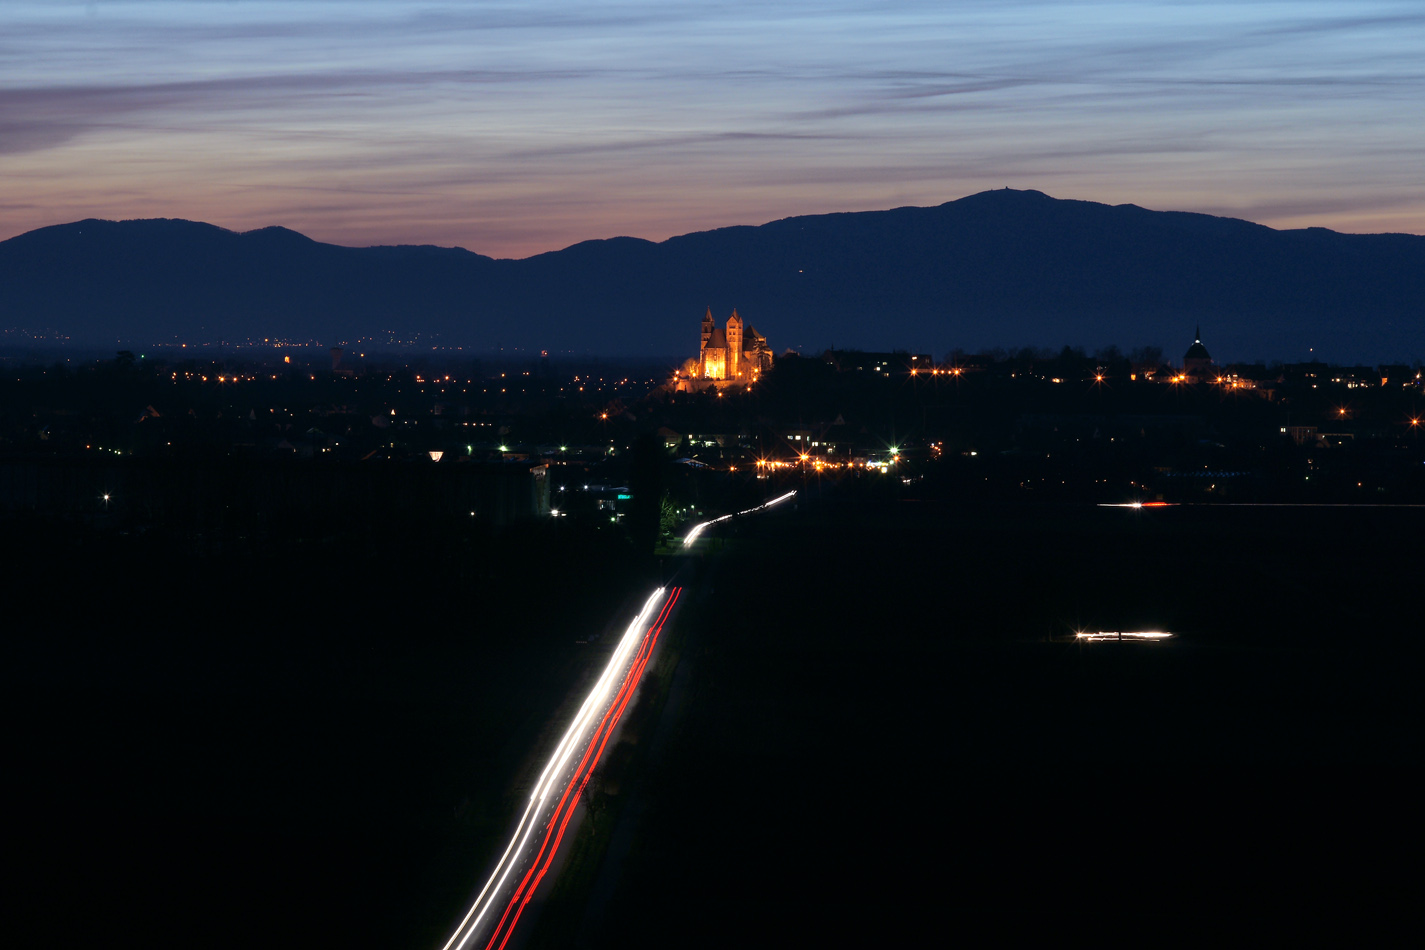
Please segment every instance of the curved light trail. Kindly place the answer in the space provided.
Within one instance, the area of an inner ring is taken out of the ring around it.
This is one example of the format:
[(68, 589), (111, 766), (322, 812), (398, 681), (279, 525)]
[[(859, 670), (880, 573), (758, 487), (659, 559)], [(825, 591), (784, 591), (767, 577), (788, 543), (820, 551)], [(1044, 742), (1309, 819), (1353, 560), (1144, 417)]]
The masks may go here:
[(691, 528), (681, 542), (684, 547), (690, 546), (699, 536), (708, 527), (734, 518), (770, 508), (795, 496), (797, 492), (793, 490), (779, 497), (769, 500), (758, 506), (733, 514), (729, 514), (698, 524)]
[[(488, 950), (504, 946), (551, 865), (582, 794), (638, 684), (663, 627), (679, 597), (682, 588), (659, 588), (650, 596), (621, 639), (610, 660), (544, 768), (509, 843), (490, 877), (442, 950), (458, 950), (483, 945)], [(504, 905), (498, 920), (490, 910)], [(577, 764), (569, 768), (577, 753)]]
[[(652, 593), (626, 630), (610, 660), (545, 765), (510, 840), (490, 876), (442, 950), (465, 950), (477, 947), (493, 950), (506, 947), (521, 917), (550, 868), (588, 782), (636, 690), (662, 630), (680, 596), (682, 587), (660, 588)], [(752, 508), (695, 525), (682, 540), (686, 548), (710, 525), (773, 507), (795, 496), (794, 490)]]

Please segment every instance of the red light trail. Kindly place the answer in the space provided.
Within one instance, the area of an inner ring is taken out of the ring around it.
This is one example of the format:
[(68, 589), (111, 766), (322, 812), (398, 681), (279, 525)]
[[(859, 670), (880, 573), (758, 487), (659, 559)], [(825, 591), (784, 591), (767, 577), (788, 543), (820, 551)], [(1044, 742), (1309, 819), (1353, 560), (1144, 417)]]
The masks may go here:
[(646, 633), (616, 695), (590, 739), (583, 757), (573, 773), (559, 802), (546, 825), (544, 838), (526, 874), (512, 894), (504, 912), (486, 944), (486, 950), (506, 946), (521, 916), (553, 862), (565, 832), (593, 771), (598, 764), (611, 736), (639, 683), (664, 624), (681, 593), (681, 588), (673, 588), (660, 613)]
[[(625, 631), (609, 661), (539, 777), (509, 843), (490, 876), (442, 950), (461, 950), (480, 945), (476, 938), (487, 933), (485, 949), (504, 948), (551, 866), (587, 785), (640, 682), (662, 630), (681, 595), (682, 587), (660, 588), (653, 592)], [(693, 527), (683, 541), (690, 545), (706, 528), (731, 518), (769, 509), (795, 496), (794, 490), (736, 515), (728, 514)], [(503, 899), (505, 908), (496, 923), (490, 912)], [(584, 751), (571, 771), (564, 771), (582, 745)], [(560, 782), (567, 782), (556, 803), (552, 797)], [(518, 881), (506, 898), (506, 887), (517, 877)]]

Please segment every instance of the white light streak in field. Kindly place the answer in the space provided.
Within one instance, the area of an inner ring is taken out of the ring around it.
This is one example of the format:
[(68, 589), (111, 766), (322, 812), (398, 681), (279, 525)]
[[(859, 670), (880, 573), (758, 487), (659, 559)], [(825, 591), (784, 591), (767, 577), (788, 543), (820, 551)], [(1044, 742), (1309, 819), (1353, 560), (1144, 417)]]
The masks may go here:
[(1168, 507), (1173, 505), (1174, 503), (1159, 501), (1152, 501), (1146, 502), (1136, 501), (1129, 503), (1100, 503), (1098, 507), (1124, 508), (1135, 509)]
[(1107, 641), (1144, 640), (1148, 641), (1168, 639), (1173, 637), (1173, 633), (1157, 631), (1113, 632), (1085, 632), (1076, 632), (1076, 639), (1083, 641)]

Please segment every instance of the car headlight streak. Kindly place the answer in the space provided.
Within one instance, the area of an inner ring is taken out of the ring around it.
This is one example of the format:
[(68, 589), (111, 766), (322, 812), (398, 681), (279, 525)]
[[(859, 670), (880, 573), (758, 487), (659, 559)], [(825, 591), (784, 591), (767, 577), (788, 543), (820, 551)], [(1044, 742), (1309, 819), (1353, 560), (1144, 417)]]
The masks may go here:
[(696, 525), (687, 533), (682, 542), (684, 547), (690, 546), (707, 527), (729, 520), (734, 517), (746, 515), (770, 508), (793, 497), (797, 493), (794, 489), (783, 495), (765, 502), (756, 507), (732, 514), (728, 514)]
[(641, 641), (647, 620), (666, 595), (666, 588), (660, 587), (650, 595), (640, 612), (630, 624), (609, 662), (554, 751), (536, 783), (528, 804), (506, 849), (488, 880), (443, 950), (464, 950), (493, 902), (493, 896), (501, 891), (515, 865), (511, 857), (522, 853), (538, 823), (531, 820), (537, 809), (544, 801), (598, 710), (621, 675), (630, 655)]
[[(649, 656), (639, 646), (647, 642), (650, 653), (666, 617), (678, 598), (679, 588), (654, 590), (626, 630), (609, 661), (550, 756), (533, 789), (525, 809), (506, 848), (490, 876), (442, 950), (466, 950), (520, 862), (536, 831), (543, 826), (548, 831), (534, 863), (512, 895), (504, 917), (495, 924), (491, 944), (507, 942), (519, 915), (548, 868), (572, 814), (587, 774), (582, 772), (592, 755), (595, 765), (630, 698)], [(795, 496), (794, 490), (760, 505), (694, 526), (682, 541), (688, 546), (709, 526), (736, 517), (768, 509)], [(593, 743), (588, 745), (582, 762), (574, 768), (572, 780), (566, 774), (570, 761), (592, 735)], [(550, 792), (564, 785), (564, 796), (549, 813)], [(538, 862), (552, 843), (543, 867)], [(657, 613), (657, 621), (650, 628), (650, 620)], [(553, 814), (547, 823), (540, 816)]]
[(1168, 639), (1173, 637), (1172, 633), (1160, 631), (1080, 631), (1075, 634), (1076, 639), (1082, 641), (1117, 641), (1144, 640), (1148, 641)]

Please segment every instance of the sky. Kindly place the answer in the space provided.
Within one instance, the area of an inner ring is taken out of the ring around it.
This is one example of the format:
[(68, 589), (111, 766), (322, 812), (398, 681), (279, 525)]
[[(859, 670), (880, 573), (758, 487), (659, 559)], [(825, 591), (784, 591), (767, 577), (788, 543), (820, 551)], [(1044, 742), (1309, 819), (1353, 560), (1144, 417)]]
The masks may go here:
[(650, 239), (795, 215), (935, 204), (1006, 185), (1080, 199), (1243, 217), (1276, 227), (1324, 226), (1344, 231), (1425, 233), (1425, 1), (1413, 2), (961, 0), (863, 2), (527, 0), (517, 3), (422, 0), (0, 0), (0, 238), (83, 218), (183, 217), (239, 230), (282, 224), (320, 240), (349, 245), (411, 243), (459, 246), (497, 257), (524, 257), (587, 239), (631, 235)]

